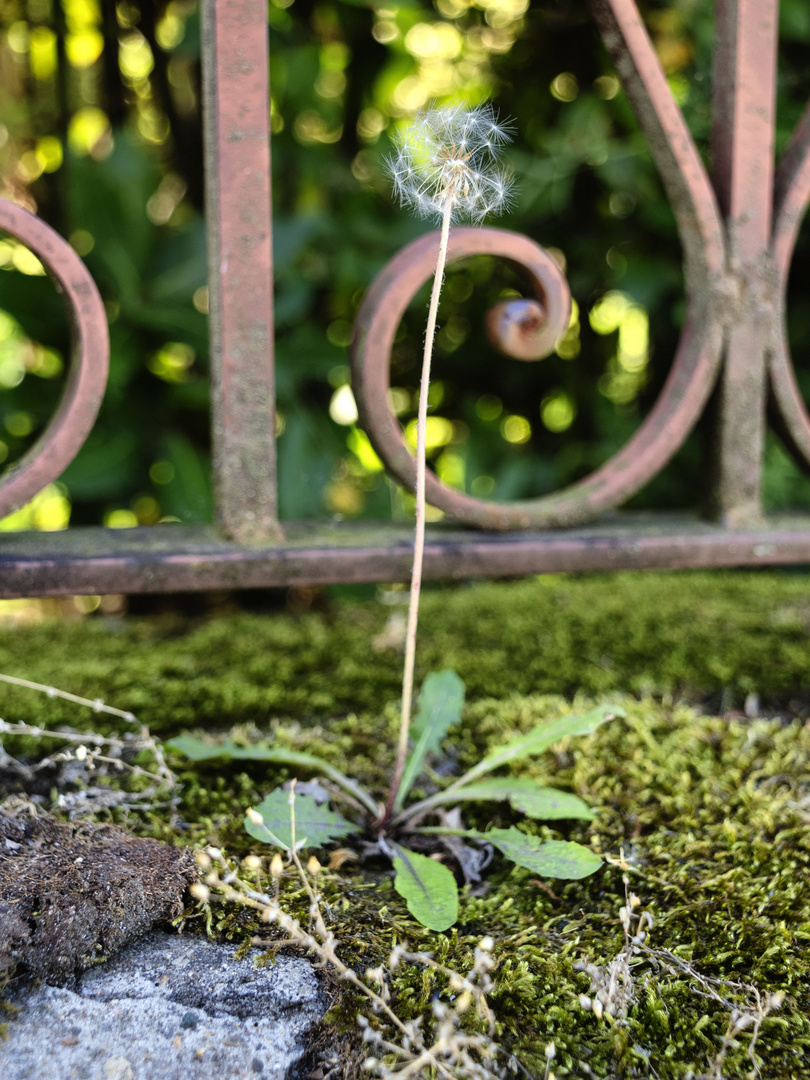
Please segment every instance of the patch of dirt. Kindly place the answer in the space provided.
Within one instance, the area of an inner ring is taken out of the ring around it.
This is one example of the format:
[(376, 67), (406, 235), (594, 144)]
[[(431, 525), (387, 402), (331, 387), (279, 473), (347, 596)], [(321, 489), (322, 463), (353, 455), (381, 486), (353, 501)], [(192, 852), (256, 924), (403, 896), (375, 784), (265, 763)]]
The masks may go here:
[(106, 958), (159, 923), (169, 920), (182, 912), (184, 890), (197, 877), (193, 857), (188, 850), (134, 837), (115, 825), (63, 824), (47, 815), (13, 814), (0, 809), (0, 989), (17, 967), (33, 976), (45, 978), (52, 985), (68, 985), (78, 972)]

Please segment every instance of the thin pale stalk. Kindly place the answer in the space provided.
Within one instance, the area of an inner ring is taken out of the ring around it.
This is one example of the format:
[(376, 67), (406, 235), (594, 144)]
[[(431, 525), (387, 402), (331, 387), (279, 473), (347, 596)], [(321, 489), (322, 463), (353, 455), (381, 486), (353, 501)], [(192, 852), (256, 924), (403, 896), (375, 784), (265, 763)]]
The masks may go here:
[(35, 690), (45, 693), (50, 698), (56, 697), (89, 707), (94, 711), (116, 716), (129, 722), (133, 722), (137, 719), (131, 712), (125, 711), (106, 705), (99, 699), (93, 700), (74, 695), (51, 686), (0, 673), (0, 681), (13, 685)]
[(405, 650), (401, 718), (398, 747), (392, 783), (385, 813), (385, 821), (390, 818), (406, 762), (412, 707), (418, 612), (421, 587), (425, 530), (426, 474), (426, 427), (430, 373), (439, 301), (443, 281), (454, 200), (452, 191), (447, 191), (443, 214), (440, 244), (431, 296), (425, 340), (418, 407), (416, 462), (416, 517), (413, 567), (411, 581)]

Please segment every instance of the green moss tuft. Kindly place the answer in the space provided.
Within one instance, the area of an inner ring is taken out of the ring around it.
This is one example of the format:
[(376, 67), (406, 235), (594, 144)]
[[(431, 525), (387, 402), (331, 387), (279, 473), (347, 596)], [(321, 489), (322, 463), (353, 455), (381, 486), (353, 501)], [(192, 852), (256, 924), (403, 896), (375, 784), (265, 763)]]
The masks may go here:
[[(726, 693), (726, 704), (740, 703), (753, 690), (764, 699), (806, 695), (810, 680), (810, 602), (803, 577), (774, 573), (674, 573), (556, 576), (539, 579), (434, 589), (425, 593), (420, 622), (419, 669), (424, 673), (451, 665), (464, 677), (470, 699), (519, 693), (668, 693), (678, 696)], [(276, 717), (329, 719), (351, 711), (375, 712), (398, 697), (401, 679), (399, 654), (391, 649), (370, 650), (370, 642), (383, 630), (389, 609), (373, 602), (336, 606), (332, 612), (267, 617), (243, 614), (190, 626), (173, 619), (91, 620), (0, 629), (0, 670), (46, 683), (57, 681), (72, 692), (106, 700), (136, 713), (154, 732), (169, 733), (194, 726), (225, 728), (239, 722), (266, 725)], [(76, 708), (60, 701), (42, 702), (25, 691), (3, 688), (5, 716), (28, 721), (47, 715), (48, 723), (76, 723)]]

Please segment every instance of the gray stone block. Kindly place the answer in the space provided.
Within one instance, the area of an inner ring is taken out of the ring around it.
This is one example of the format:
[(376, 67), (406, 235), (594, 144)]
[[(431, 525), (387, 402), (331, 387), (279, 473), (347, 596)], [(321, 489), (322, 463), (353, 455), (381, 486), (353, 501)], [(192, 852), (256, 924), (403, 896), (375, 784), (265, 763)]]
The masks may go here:
[(22, 1010), (9, 1022), (9, 1038), (0, 1044), (0, 1076), (5, 1080), (196, 1080), (283, 1080), (305, 1051), (307, 1033), (322, 1017), (328, 1004), (310, 964), (302, 958), (282, 956), (264, 967), (255, 967), (252, 956), (237, 962), (233, 957), (237, 946), (212, 944), (199, 938), (153, 933), (111, 960), (82, 974), (73, 989), (44, 986), (23, 988), (10, 994), (8, 999)]

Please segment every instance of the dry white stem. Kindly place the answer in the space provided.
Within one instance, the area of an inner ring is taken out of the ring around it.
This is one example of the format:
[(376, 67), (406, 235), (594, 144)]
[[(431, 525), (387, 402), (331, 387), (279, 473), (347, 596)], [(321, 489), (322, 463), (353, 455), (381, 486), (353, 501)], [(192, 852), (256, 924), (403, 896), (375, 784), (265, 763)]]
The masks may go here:
[[(30, 779), (34, 774), (56, 764), (78, 762), (89, 775), (95, 773), (100, 765), (106, 765), (151, 782), (149, 788), (136, 793), (119, 791), (105, 787), (90, 786), (79, 793), (59, 794), (58, 805), (72, 814), (91, 812), (101, 807), (134, 810), (172, 804), (155, 800), (159, 793), (176, 788), (176, 777), (166, 764), (162, 749), (144, 725), (139, 732), (128, 732), (123, 736), (105, 736), (92, 732), (81, 732), (70, 729), (51, 730), (43, 726), (8, 722), (0, 718), (0, 737), (21, 735), (43, 740), (48, 739), (57, 740), (76, 749), (64, 749), (44, 757), (32, 764), (20, 762), (8, 755), (0, 744), (0, 759), (5, 766)], [(38, 690), (95, 708), (97, 704), (49, 687), (0, 674), (0, 680)], [(150, 770), (126, 760), (125, 754), (131, 755), (147, 749), (156, 762), (156, 770)], [(100, 705), (99, 710), (134, 720), (134, 715)]]
[(55, 687), (0, 673), (0, 681), (45, 693), (50, 698), (59, 698), (89, 707), (95, 712), (101, 712), (116, 716), (129, 722), (136, 722), (136, 716), (130, 712), (121, 710), (107, 705), (100, 699), (90, 700), (61, 690)]
[[(620, 1022), (624, 1020), (635, 996), (633, 971), (630, 962), (633, 957), (646, 956), (657, 969), (677, 977), (686, 976), (691, 980), (691, 990), (697, 996), (710, 1000), (729, 1012), (729, 1017), (719, 1050), (708, 1072), (694, 1080), (724, 1080), (723, 1068), (726, 1057), (737, 1036), (745, 1032), (750, 1032), (747, 1054), (758, 1074), (759, 1068), (755, 1054), (755, 1047), (762, 1023), (769, 1014), (781, 1006), (785, 996), (780, 992), (764, 995), (753, 985), (705, 976), (687, 961), (668, 950), (650, 947), (647, 932), (653, 928), (653, 917), (647, 912), (641, 911), (641, 900), (628, 890), (629, 878), (624, 874), (626, 902), (619, 912), (619, 919), (624, 930), (625, 943), (619, 955), (603, 967), (586, 962), (578, 962), (572, 967), (587, 974), (591, 980), (590, 994), (580, 994), (579, 1005), (585, 1011), (592, 1011), (598, 1021), (605, 1014)], [(613, 864), (623, 866), (623, 857)]]
[[(493, 1080), (518, 1067), (513, 1058), (505, 1058), (504, 1068), (496, 1068), (494, 1060), (497, 1050), (491, 1038), (495, 1022), (485, 996), (492, 986), (490, 972), (495, 962), (491, 956), (492, 940), (484, 938), (475, 951), (473, 967), (465, 976), (435, 961), (431, 953), (411, 953), (404, 944), (395, 946), (388, 964), (366, 970), (362, 978), (337, 955), (338, 943), (323, 917), (321, 896), (314, 884), (327, 872), (319, 865), (314, 876), (293, 849), (286, 850), (293, 867), (308, 896), (311, 925), (308, 932), (281, 905), (278, 896), (264, 893), (240, 876), (240, 864), (229, 862), (218, 849), (209, 848), (196, 857), (206, 877), (194, 895), (207, 904), (212, 893), (256, 910), (265, 922), (276, 925), (285, 935), (280, 941), (254, 937), (253, 943), (274, 949), (291, 945), (309, 950), (321, 964), (327, 965), (364, 995), (376, 1020), (372, 1023), (366, 1016), (357, 1017), (365, 1040), (375, 1047), (375, 1055), (366, 1060), (365, 1067), (384, 1080), (426, 1076), (430, 1071), (446, 1080)], [(449, 987), (462, 990), (451, 1006), (437, 1000), (432, 1007), (437, 1026), (431, 1042), (424, 1037), (422, 1020), (403, 1022), (392, 1008), (388, 977), (403, 962), (427, 967), (446, 978)], [(461, 1027), (462, 1017), (474, 1001), (478, 1016), (489, 1024), (489, 1035), (465, 1032)], [(294, 815), (294, 793), (290, 809)]]

